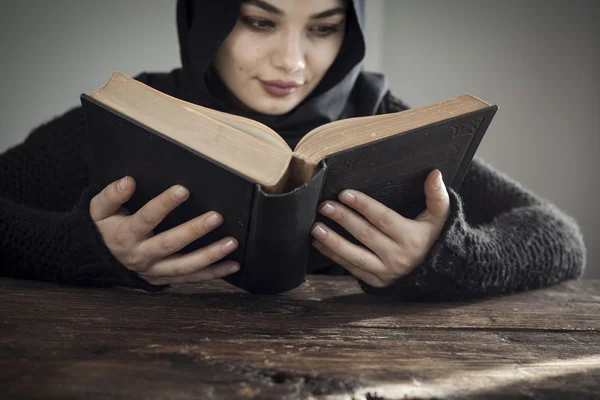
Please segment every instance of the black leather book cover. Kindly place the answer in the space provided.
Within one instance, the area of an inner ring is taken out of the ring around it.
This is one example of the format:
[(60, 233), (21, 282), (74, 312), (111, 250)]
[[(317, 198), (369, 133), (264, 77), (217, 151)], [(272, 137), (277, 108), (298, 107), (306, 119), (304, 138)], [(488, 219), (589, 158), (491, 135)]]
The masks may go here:
[[(429, 173), (436, 168), (441, 171), (446, 186), (458, 190), (474, 155), (498, 107), (494, 105), (489, 107), (390, 137), (337, 153), (326, 158), (328, 170), (319, 202), (327, 200), (338, 200), (338, 194), (345, 189), (354, 189), (365, 193), (405, 217), (415, 219), (425, 208), (424, 182)], [(333, 262), (320, 254), (312, 245), (308, 273), (329, 265)], [(317, 213), (316, 221), (322, 222), (354, 243), (362, 245), (344, 229), (330, 219)]]
[(425, 208), (423, 184), (428, 173), (436, 167), (442, 171), (446, 185), (458, 190), (475, 152), (498, 107), (491, 107), (334, 154), (322, 161), (318, 173), (307, 183), (289, 192), (275, 195), (264, 193), (258, 184), (225, 166), (105, 106), (83, 93), (81, 99), (88, 126), (84, 156), (88, 165), (90, 180), (103, 186), (126, 175), (133, 176), (137, 182), (136, 195), (124, 206), (133, 212), (174, 184), (182, 184), (191, 191), (190, 198), (170, 213), (156, 229), (155, 234), (172, 228), (210, 210), (216, 211), (224, 216), (224, 223), (212, 232), (188, 245), (181, 252), (193, 251), (227, 236), (236, 237), (240, 247), (224, 259), (239, 260), (242, 270), (223, 279), (230, 283), (253, 293), (278, 293), (293, 289), (303, 282), (306, 274), (333, 263), (311, 246), (310, 228), (315, 220), (322, 221), (353, 242), (358, 243), (344, 229), (316, 212), (318, 203), (327, 199), (336, 199), (339, 192), (347, 188), (361, 190), (407, 217), (414, 218)]
[[(84, 153), (90, 181), (103, 186), (126, 175), (134, 177), (137, 184), (135, 194), (124, 206), (133, 214), (150, 200), (175, 184), (181, 184), (190, 190), (190, 197), (167, 216), (155, 229), (155, 234), (179, 225), (210, 210), (219, 212), (224, 218), (223, 224), (205, 236), (193, 242), (180, 251), (186, 253), (208, 245), (226, 236), (233, 236), (239, 241), (239, 247), (225, 258), (242, 262), (245, 254), (254, 194), (258, 185), (242, 175), (190, 148), (186, 147), (83, 94), (81, 100), (87, 123), (87, 134)], [(230, 276), (229, 280), (236, 282), (244, 269), (242, 264), (242, 270)]]

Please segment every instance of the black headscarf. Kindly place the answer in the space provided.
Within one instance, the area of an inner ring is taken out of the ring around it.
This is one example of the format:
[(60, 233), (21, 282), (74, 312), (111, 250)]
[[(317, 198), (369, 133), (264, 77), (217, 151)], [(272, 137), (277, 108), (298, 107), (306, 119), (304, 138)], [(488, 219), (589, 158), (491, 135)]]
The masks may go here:
[(365, 53), (364, 27), (365, 23), (365, 0), (348, 0), (346, 35), (338, 55), (320, 83), (308, 97), (291, 111), (283, 115), (269, 115), (256, 112), (240, 104), (217, 75), (212, 67), (212, 61), (220, 45), (231, 31), (236, 23), (242, 0), (221, 0), (217, 2), (202, 0), (177, 0), (177, 21), (182, 67), (176, 74), (171, 75), (170, 90), (175, 96), (200, 105), (250, 118), (266, 124), (283, 137), (292, 148), (310, 130), (322, 124), (344, 118), (376, 114), (387, 88), (387, 82), (382, 74), (362, 72), (362, 63)]

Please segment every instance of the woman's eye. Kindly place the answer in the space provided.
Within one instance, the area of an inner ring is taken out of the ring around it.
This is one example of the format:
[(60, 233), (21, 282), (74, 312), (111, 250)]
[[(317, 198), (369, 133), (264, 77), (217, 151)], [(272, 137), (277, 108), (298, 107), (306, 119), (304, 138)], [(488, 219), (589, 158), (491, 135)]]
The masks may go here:
[(275, 27), (275, 23), (271, 20), (252, 17), (242, 16), (241, 18), (242, 22), (251, 28), (258, 31), (264, 31)]
[(331, 24), (329, 25), (317, 25), (310, 28), (309, 30), (317, 36), (321, 37), (325, 37), (336, 33), (341, 31), (343, 25), (339, 24)]

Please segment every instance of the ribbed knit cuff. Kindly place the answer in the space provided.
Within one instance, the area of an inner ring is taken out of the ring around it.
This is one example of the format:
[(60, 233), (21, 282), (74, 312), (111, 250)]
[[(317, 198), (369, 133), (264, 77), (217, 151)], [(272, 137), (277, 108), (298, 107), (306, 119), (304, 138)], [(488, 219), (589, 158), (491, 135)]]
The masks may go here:
[(90, 200), (103, 189), (97, 185), (93, 185), (86, 188), (82, 193), (75, 207), (67, 218), (67, 234), (69, 242), (68, 248), (69, 252), (63, 261), (63, 273), (68, 276), (62, 276), (62, 280), (75, 285), (103, 287), (117, 285), (137, 288), (153, 292), (160, 291), (170, 285), (152, 285), (140, 277), (134, 272), (127, 269), (116, 259), (105, 245), (101, 235), (91, 217), (89, 210)]

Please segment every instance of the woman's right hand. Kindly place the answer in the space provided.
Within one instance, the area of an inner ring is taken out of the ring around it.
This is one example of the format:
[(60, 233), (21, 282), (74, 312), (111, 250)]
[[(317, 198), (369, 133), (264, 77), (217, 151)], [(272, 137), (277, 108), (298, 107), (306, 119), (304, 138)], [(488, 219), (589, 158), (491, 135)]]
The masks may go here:
[(153, 230), (171, 211), (186, 200), (189, 195), (189, 191), (180, 185), (175, 185), (148, 202), (132, 216), (122, 205), (129, 200), (135, 191), (136, 183), (132, 177), (127, 176), (122, 179), (111, 183), (90, 201), (90, 214), (100, 232), (107, 247), (120, 263), (137, 274), (151, 284), (189, 283), (221, 278), (239, 270), (239, 263), (232, 261), (225, 261), (214, 264), (237, 248), (238, 243), (233, 237), (227, 237), (198, 250), (185, 254), (173, 254), (183, 247), (208, 233), (222, 223), (222, 217), (216, 212), (208, 212), (169, 230), (154, 235)]

